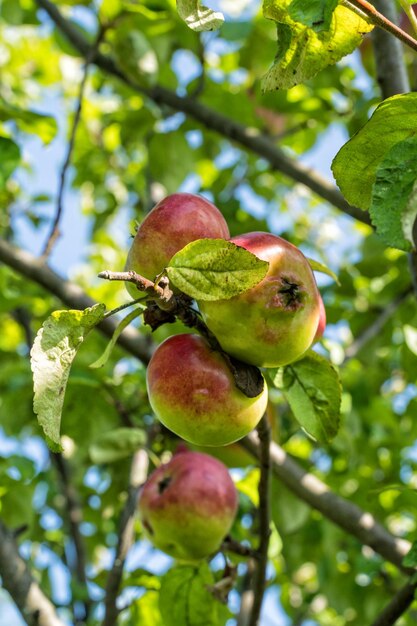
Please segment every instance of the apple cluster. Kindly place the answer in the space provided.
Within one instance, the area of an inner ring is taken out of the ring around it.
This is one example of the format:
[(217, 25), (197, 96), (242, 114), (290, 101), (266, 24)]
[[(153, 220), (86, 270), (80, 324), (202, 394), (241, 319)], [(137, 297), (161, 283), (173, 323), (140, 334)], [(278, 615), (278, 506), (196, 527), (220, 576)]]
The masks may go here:
[[(262, 232), (253, 232), (231, 238), (227, 224), (219, 209), (200, 195), (177, 193), (165, 198), (154, 207), (138, 229), (127, 257), (126, 268), (150, 280), (159, 276), (175, 254), (191, 242), (201, 239), (224, 239), (242, 247), (269, 264), (267, 274), (256, 286), (228, 299), (209, 301), (197, 301), (199, 312), (208, 330), (216, 339), (217, 349), (203, 336), (186, 333), (171, 336), (157, 347), (147, 367), (147, 385), (150, 404), (156, 416), (167, 428), (186, 441), (199, 446), (226, 446), (242, 438), (257, 425), (266, 409), (268, 393), (264, 379), (262, 391), (251, 398), (238, 387), (230, 364), (230, 357), (251, 366), (266, 368), (284, 366), (300, 358), (321, 335), (325, 325), (325, 310), (309, 263), (299, 249), (279, 236)], [(236, 512), (237, 500), (236, 490), (224, 465), (209, 455), (181, 450), (169, 463), (158, 468), (151, 476), (141, 491), (139, 508), (144, 529), (155, 545), (175, 557), (188, 560), (202, 558), (216, 551), (230, 528)], [(137, 299), (140, 294), (133, 284), (126, 283), (131, 296)]]

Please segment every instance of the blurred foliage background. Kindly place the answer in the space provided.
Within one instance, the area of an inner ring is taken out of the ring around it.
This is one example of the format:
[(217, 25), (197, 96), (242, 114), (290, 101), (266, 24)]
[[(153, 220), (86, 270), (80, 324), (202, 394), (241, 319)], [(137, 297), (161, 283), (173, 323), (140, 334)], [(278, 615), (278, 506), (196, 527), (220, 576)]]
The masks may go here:
[[(267, 160), (239, 146), (228, 136), (136, 91), (90, 63), (64, 198), (61, 234), (48, 260), (53, 268), (82, 287), (93, 298), (112, 308), (128, 300), (122, 285), (100, 282), (96, 274), (103, 269), (122, 270), (135, 226), (161, 197), (178, 190), (203, 194), (221, 209), (233, 234), (264, 229), (283, 236), (339, 275), (340, 286), (322, 275), (317, 275), (329, 322), (318, 350), (338, 366), (343, 385), (342, 426), (332, 444), (322, 448), (301, 431), (279, 392), (271, 392), (270, 418), (275, 439), (305, 467), (322, 478), (334, 491), (374, 514), (392, 533), (412, 541), (417, 539), (416, 517), (417, 455), (417, 314), (406, 254), (386, 248), (367, 225), (352, 219), (289, 177), (272, 171)], [(0, 267), (0, 517), (12, 530), (25, 525), (19, 539), (23, 556), (67, 623), (84, 623), (85, 587), (76, 575), (77, 557), (68, 506), (68, 484), (75, 492), (80, 508), (79, 528), (85, 552), (90, 607), (88, 625), (101, 623), (106, 580), (116, 546), (119, 516), (126, 499), (132, 450), (128, 446), (117, 461), (104, 449), (97, 463), (92, 450), (102, 435), (122, 426), (150, 430), (153, 420), (146, 395), (145, 366), (117, 346), (104, 368), (95, 371), (88, 367), (102, 352), (107, 342), (97, 331), (91, 334), (78, 355), (69, 380), (62, 425), (66, 475), (44, 443), (33, 412), (29, 351), (34, 335), (50, 312), (63, 307), (56, 297), (4, 263)], [(330, 179), (329, 165), (337, 150), (366, 120), (381, 98), (376, 81), (371, 41), (367, 38), (359, 50), (304, 84), (285, 91), (261, 94), (260, 79), (272, 63), (276, 50), (275, 24), (263, 18), (259, 3), (248, 0), (211, 2), (225, 12), (226, 22), (218, 32), (193, 33), (178, 17), (174, 0), (58, 1), (54, 3), (91, 43), (102, 24), (106, 27), (99, 50), (113, 57), (124, 73), (146, 89), (161, 85), (190, 102), (198, 102), (246, 126), (249, 133), (267, 137), (289, 157), (314, 168)], [(39, 256), (55, 216), (57, 188), (85, 69), (85, 61), (33, 0), (0, 0), (0, 8), (0, 158), (0, 237)], [(261, 625), (360, 626), (370, 623), (404, 580), (396, 568), (315, 512), (274, 479), (272, 499), (274, 532), (270, 550), (269, 583)], [(171, 563), (142, 539), (139, 524), (122, 583), (120, 624), (162, 625), (156, 602), (159, 576)], [(241, 493), (240, 515), (232, 534), (236, 539), (256, 542), (257, 469), (250, 466), (233, 471)], [(235, 624), (245, 577), (244, 559), (239, 560), (237, 584), (222, 623)], [(151, 444), (153, 455), (160, 456), (177, 444), (167, 432), (158, 432)], [(415, 55), (407, 52), (404, 57), (415, 84)], [(0, 612), (11, 611), (9, 595), (0, 591)], [(416, 623), (415, 609), (397, 623), (402, 626)], [(157, 342), (172, 332), (172, 327), (160, 329), (153, 338)], [(7, 624), (21, 624), (18, 614), (11, 613)], [(140, 333), (151, 334), (139, 324)]]

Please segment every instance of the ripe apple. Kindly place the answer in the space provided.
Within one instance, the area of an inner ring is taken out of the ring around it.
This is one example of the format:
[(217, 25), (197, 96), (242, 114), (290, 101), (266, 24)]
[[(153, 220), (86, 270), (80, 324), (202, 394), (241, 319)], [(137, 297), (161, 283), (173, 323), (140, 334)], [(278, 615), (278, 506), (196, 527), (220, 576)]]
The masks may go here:
[(242, 438), (256, 426), (266, 409), (268, 394), (266, 382), (262, 391), (257, 397), (249, 398), (236, 387), (234, 378), (222, 355), (211, 348), (205, 339), (199, 336), (190, 334), (179, 334), (166, 339), (154, 352), (147, 369), (147, 385), (150, 404), (157, 417), (166, 427), (185, 440), (197, 445), (208, 446), (226, 445)]
[[(190, 242), (202, 238), (213, 238), (228, 239), (230, 235), (226, 221), (216, 206), (201, 196), (188, 193), (176, 193), (166, 197), (155, 206), (146, 217), (138, 229), (128, 254), (125, 270), (132, 270), (152, 281), (167, 266), (172, 256)], [(135, 299), (140, 297), (140, 293), (132, 283), (126, 283), (126, 287), (130, 295)]]
[(267, 275), (259, 284), (239, 295), (227, 300), (199, 302), (200, 311), (207, 326), (215, 335), (224, 351), (245, 362), (261, 367), (274, 367), (286, 365), (296, 360), (309, 348), (313, 341), (318, 327), (320, 315), (320, 297), (312, 271), (307, 260), (299, 249), (279, 236), (262, 232), (253, 232), (230, 239), (237, 245), (245, 248), (270, 264)]
[(237, 491), (226, 467), (218, 460), (206, 454), (180, 449), (167, 464), (162, 465), (153, 472), (141, 490), (139, 497), (139, 513), (145, 532), (155, 546), (175, 558), (188, 561), (200, 560), (216, 552), (232, 526), (237, 510), (238, 502)]

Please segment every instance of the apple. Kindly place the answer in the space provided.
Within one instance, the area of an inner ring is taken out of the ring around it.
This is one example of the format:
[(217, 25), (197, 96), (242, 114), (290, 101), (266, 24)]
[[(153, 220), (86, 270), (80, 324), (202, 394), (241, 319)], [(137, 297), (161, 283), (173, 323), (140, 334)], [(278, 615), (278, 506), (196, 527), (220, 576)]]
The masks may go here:
[(181, 448), (168, 463), (160, 466), (150, 476), (140, 491), (139, 500), (139, 515), (146, 534), (156, 547), (177, 559), (188, 561), (200, 560), (215, 553), (230, 530), (237, 512), (238, 498), (236, 489), (226, 467), (218, 460), (206, 454), (191, 451)]
[(197, 445), (208, 446), (226, 445), (242, 438), (256, 426), (265, 411), (268, 398), (267, 386), (264, 380), (263, 390), (257, 397), (249, 398), (236, 387), (234, 378), (221, 353), (213, 350), (203, 337), (191, 334), (181, 334), (170, 337), (158, 346), (147, 367), (147, 386), (150, 404), (157, 417), (166, 427), (185, 440)]
[[(230, 235), (227, 224), (223, 216), (216, 206), (201, 196), (188, 193), (176, 193), (166, 197), (155, 206), (146, 217), (138, 229), (128, 254), (125, 267), (126, 271), (132, 270), (152, 281), (167, 266), (172, 256), (190, 242), (202, 238), (213, 238), (228, 239)], [(126, 283), (126, 287), (130, 295), (135, 299), (140, 297), (140, 291), (131, 283)]]
[(261, 367), (274, 367), (286, 365), (298, 359), (312, 344), (318, 327), (320, 316), (320, 296), (313, 273), (307, 260), (299, 249), (279, 236), (262, 232), (253, 232), (230, 239), (236, 244), (247, 249), (261, 259), (269, 262), (269, 269), (264, 279), (256, 286), (230, 299), (224, 300), (199, 302), (199, 307), (206, 325), (215, 335), (224, 351), (245, 362)]

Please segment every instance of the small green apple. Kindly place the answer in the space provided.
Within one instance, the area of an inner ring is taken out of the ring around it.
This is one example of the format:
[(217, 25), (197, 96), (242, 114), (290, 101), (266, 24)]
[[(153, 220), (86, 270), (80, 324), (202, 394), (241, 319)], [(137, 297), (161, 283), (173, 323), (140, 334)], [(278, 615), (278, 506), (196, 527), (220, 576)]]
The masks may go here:
[(147, 370), (147, 386), (150, 403), (156, 416), (166, 427), (185, 440), (194, 444), (205, 446), (213, 446), (226, 445), (242, 438), (256, 426), (265, 411), (268, 398), (267, 386), (265, 382), (262, 392), (254, 398), (249, 398), (236, 387), (234, 378), (222, 355), (210, 347), (206, 340), (199, 336), (191, 334), (181, 334), (170, 337), (158, 346), (149, 363)]
[(156, 547), (177, 559), (188, 561), (196, 561), (212, 555), (219, 549), (224, 538), (229, 532), (237, 512), (238, 500), (236, 489), (226, 467), (219, 461), (209, 455), (190, 451), (182, 448), (173, 457), (169, 463), (160, 466), (153, 472), (141, 490), (139, 497), (139, 514), (144, 530), (151, 541)]

